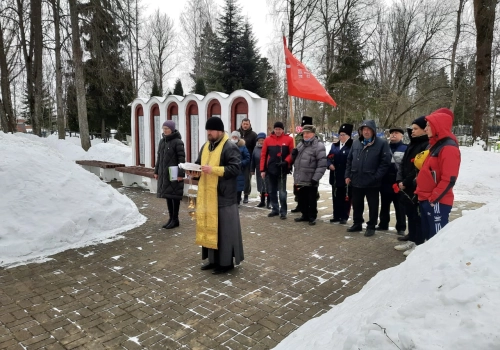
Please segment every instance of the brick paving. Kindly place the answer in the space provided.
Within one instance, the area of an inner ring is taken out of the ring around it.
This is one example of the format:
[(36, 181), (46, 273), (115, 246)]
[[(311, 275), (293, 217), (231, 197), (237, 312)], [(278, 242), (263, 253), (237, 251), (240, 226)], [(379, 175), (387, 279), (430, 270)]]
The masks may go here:
[[(287, 220), (267, 217), (268, 210), (255, 207), (256, 201), (241, 206), (240, 213), (244, 243), (245, 261), (229, 274), (215, 276), (209, 271), (201, 271), (201, 249), (194, 244), (195, 226), (185, 211), (180, 214), (181, 226), (173, 230), (160, 229), (167, 219), (165, 201), (139, 188), (122, 188), (118, 182), (111, 184), (132, 199), (148, 219), (144, 225), (122, 234), (122, 238), (109, 243), (69, 250), (51, 257), (50, 261), (0, 270), (0, 349), (257, 349), (270, 349), (308, 320), (322, 314), (362, 288), (365, 283), (379, 271), (396, 265), (404, 260), (403, 255), (393, 249), (396, 237), (392, 232), (378, 233), (368, 239), (360, 233), (346, 233), (347, 225), (330, 224), (331, 212), (331, 193), (322, 192), (319, 204), (318, 224), (312, 227), (304, 223), (293, 223), (294, 214), (290, 214)], [(458, 203), (451, 218), (461, 216), (461, 210), (471, 208), (465, 203)], [(293, 197), (289, 197), (289, 210), (294, 207)], [(180, 210), (186, 210), (187, 204), (185, 200)]]

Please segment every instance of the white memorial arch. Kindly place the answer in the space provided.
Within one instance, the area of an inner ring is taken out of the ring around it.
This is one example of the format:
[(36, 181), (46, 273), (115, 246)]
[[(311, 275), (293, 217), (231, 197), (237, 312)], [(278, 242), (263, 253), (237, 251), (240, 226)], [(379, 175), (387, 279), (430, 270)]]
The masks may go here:
[(174, 120), (177, 129), (181, 134), (185, 145), (187, 161), (195, 161), (199, 153), (199, 149), (206, 141), (205, 123), (208, 117), (220, 117), (224, 123), (226, 131), (230, 133), (239, 128), (242, 118), (249, 118), (253, 129), (256, 133), (267, 132), (267, 117), (268, 101), (251, 92), (244, 90), (237, 90), (229, 95), (218, 92), (210, 92), (205, 96), (190, 94), (184, 97), (172, 95), (165, 97), (137, 98), (131, 104), (132, 153), (134, 164), (147, 167), (154, 167), (155, 163), (158, 144), (161, 137), (163, 121)]

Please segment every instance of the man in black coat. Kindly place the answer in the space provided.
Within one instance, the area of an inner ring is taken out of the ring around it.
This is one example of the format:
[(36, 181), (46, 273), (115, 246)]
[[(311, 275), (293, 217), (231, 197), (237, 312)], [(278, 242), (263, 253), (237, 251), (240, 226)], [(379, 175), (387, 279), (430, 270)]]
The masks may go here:
[[(240, 127), (238, 130), (240, 133), (242, 139), (244, 139), (246, 148), (247, 148), (250, 155), (251, 156), (255, 147), (257, 140), (257, 135), (252, 129), (250, 120), (248, 118), (244, 118), (241, 123)], [(251, 181), (252, 175), (249, 167), (248, 166), (244, 168), (243, 174), (245, 182), (244, 195), (243, 203), (248, 203), (248, 198), (251, 192)]]
[[(184, 171), (178, 168), (178, 163), (185, 163), (185, 152), (184, 145), (179, 132), (175, 127), (175, 122), (171, 120), (167, 120), (162, 125), (163, 137), (159, 143), (154, 174), (154, 178), (158, 180), (157, 189), (157, 198), (166, 198), (169, 216), (169, 221), (162, 227), (166, 229), (171, 229), (179, 226), (179, 217), (178, 217), (180, 205), (183, 196), (184, 182)], [(177, 171), (177, 176), (171, 177), (171, 171)]]
[(426, 123), (425, 116), (421, 116), (413, 121), (411, 130), (410, 143), (404, 154), (401, 165), (398, 172), (396, 180), (401, 191), (400, 202), (408, 219), (408, 235), (402, 237), (398, 237), (398, 240), (407, 242), (395, 247), (396, 250), (406, 251), (413, 248), (417, 245), (424, 244), (425, 238), (422, 233), (421, 221), (418, 209), (418, 202), (415, 196), (414, 192), (416, 188), (416, 179), (418, 171), (413, 162), (415, 156), (427, 149), (429, 144), (429, 139), (425, 131)]
[(366, 197), (368, 203), (369, 213), (369, 218), (365, 234), (366, 238), (375, 234), (375, 227), (378, 217), (379, 195), (379, 191), (382, 179), (388, 170), (391, 163), (391, 155), (389, 146), (386, 140), (376, 136), (376, 125), (374, 120), (367, 120), (362, 123), (359, 129), (359, 138), (353, 141), (352, 147), (348, 156), (345, 175), (345, 180), (346, 184), (352, 186), (353, 196), (352, 200), (353, 210), (353, 224), (348, 230), (348, 232), (362, 231), (364, 204), (364, 198)]

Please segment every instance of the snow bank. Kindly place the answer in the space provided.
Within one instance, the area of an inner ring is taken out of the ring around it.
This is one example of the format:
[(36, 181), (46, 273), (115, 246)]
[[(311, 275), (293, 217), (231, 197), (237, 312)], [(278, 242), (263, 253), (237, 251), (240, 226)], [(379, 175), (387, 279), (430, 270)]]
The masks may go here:
[[(136, 206), (131, 200), (100, 180), (93, 174), (85, 170), (58, 152), (56, 148), (65, 143), (66, 147), (70, 147), (67, 141), (56, 142), (35, 137), (11, 135), (0, 132), (0, 253), (0, 266), (10, 265), (41, 259), (49, 255), (71, 248), (79, 247), (102, 241), (138, 226), (145, 222), (146, 218), (140, 214)], [(53, 142), (59, 146), (54, 149)]]
[(320, 317), (310, 320), (280, 343), (275, 349), (396, 349), (392, 341), (401, 349), (423, 349), (427, 350), (442, 349), (466, 350), (475, 349), (500, 349), (500, 334), (498, 330), (497, 316), (500, 312), (500, 237), (500, 215), (498, 210), (499, 200), (449, 223), (431, 240), (420, 246), (401, 265), (380, 272), (366, 284), (360, 292), (350, 297)]
[(124, 164), (127, 166), (133, 165), (132, 158), (132, 152), (131, 148), (127, 146), (122, 144), (118, 145), (114, 143), (106, 142), (108, 143), (100, 143), (96, 145), (91, 147), (88, 151), (81, 159), (94, 160), (98, 160)]
[(486, 152), (480, 147), (460, 147), (461, 155), (461, 165), (457, 182), (454, 188), (455, 201), (468, 201), (480, 203), (490, 203), (498, 200), (498, 193), (500, 193), (500, 181), (498, 181), (500, 177), (500, 153)]

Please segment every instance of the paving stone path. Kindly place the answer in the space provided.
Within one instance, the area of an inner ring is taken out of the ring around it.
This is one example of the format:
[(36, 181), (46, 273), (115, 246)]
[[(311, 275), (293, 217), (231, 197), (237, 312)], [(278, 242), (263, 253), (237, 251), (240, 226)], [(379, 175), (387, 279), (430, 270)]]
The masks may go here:
[[(0, 270), (0, 349), (263, 349), (270, 349), (308, 320), (322, 314), (362, 288), (365, 283), (379, 271), (395, 266), (404, 260), (403, 255), (393, 249), (397, 236), (390, 231), (367, 238), (360, 233), (346, 233), (347, 225), (330, 224), (331, 212), (331, 193), (322, 192), (319, 204), (318, 224), (314, 226), (293, 222), (294, 214), (290, 214), (287, 220), (267, 217), (268, 210), (256, 208), (256, 198), (241, 207), (240, 212), (244, 244), (245, 260), (229, 274), (215, 276), (209, 271), (201, 271), (201, 249), (195, 245), (195, 224), (186, 213), (186, 200), (181, 205), (181, 226), (173, 230), (160, 229), (167, 220), (165, 201), (139, 188), (124, 188), (113, 182), (114, 187), (131, 198), (149, 220), (144, 225), (122, 234), (122, 238), (109, 243), (71, 250), (52, 256), (50, 261)], [(451, 217), (457, 217), (470, 205), (458, 203)], [(294, 207), (293, 197), (289, 197), (289, 210)]]

